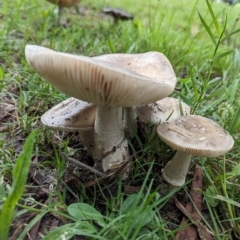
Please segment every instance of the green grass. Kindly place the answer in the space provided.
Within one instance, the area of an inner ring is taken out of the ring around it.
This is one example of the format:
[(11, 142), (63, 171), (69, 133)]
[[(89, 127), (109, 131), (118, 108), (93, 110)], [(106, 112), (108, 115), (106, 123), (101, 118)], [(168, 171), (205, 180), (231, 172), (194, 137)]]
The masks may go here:
[[(234, 239), (234, 236), (240, 236), (240, 208), (239, 204), (240, 194), (240, 167), (239, 163), (240, 141), (240, 60), (239, 15), (240, 4), (233, 7), (223, 4), (212, 3), (212, 8), (204, 1), (151, 0), (147, 1), (126, 0), (110, 1), (83, 0), (80, 6), (87, 7), (87, 16), (77, 16), (72, 9), (66, 9), (63, 14), (67, 19), (67, 26), (58, 25), (58, 16), (54, 14), (54, 6), (45, 1), (16, 0), (0, 2), (0, 92), (1, 106), (7, 103), (15, 107), (0, 123), (0, 207), (4, 210), (3, 204), (11, 194), (10, 187), (14, 181), (12, 172), (22, 148), (23, 143), (27, 136), (36, 128), (40, 129), (36, 141), (32, 166), (36, 167), (38, 172), (54, 178), (47, 187), (47, 203), (36, 200), (33, 189), (40, 188), (29, 178), (26, 189), (15, 209), (13, 222), (29, 213), (37, 213), (26, 222), (27, 227), (19, 233), (19, 239), (23, 239), (34, 224), (48, 214), (54, 214), (62, 219), (63, 225), (51, 233), (45, 239), (55, 238), (68, 231), (67, 239), (76, 234), (85, 235), (92, 239), (160, 239), (172, 239), (179, 228), (179, 222), (174, 219), (174, 212), (169, 216), (167, 202), (178, 193), (189, 192), (190, 181), (182, 188), (165, 191), (161, 183), (160, 170), (165, 163), (162, 159), (172, 157), (172, 152), (159, 141), (162, 151), (157, 153), (150, 136), (144, 143), (137, 135), (133, 148), (135, 167), (130, 180), (125, 184), (120, 178), (112, 183), (96, 183), (90, 190), (81, 183), (74, 189), (66, 183), (73, 167), (61, 157), (61, 152), (76, 154), (81, 150), (74, 134), (63, 134), (46, 129), (41, 125), (40, 116), (51, 107), (68, 97), (58, 91), (35, 73), (28, 65), (25, 59), (24, 50), (26, 44), (37, 44), (60, 51), (89, 56), (95, 56), (112, 52), (135, 53), (150, 51), (160, 51), (168, 57), (178, 78), (178, 86), (182, 91), (175, 91), (172, 95), (181, 99), (192, 107), (192, 112), (213, 119), (231, 133), (235, 140), (235, 145), (231, 152), (222, 157), (209, 159), (201, 158), (196, 160), (202, 166), (204, 174), (204, 209), (203, 222), (214, 235), (214, 239)], [(110, 17), (103, 16), (102, 12), (103, 6), (121, 7), (135, 16), (134, 20), (115, 24)], [(79, 207), (96, 213), (85, 219), (80, 214), (74, 215), (69, 209), (72, 203), (88, 203)], [(125, 195), (122, 189), (127, 186), (138, 186), (137, 193)], [(69, 203), (69, 193), (72, 197)]]

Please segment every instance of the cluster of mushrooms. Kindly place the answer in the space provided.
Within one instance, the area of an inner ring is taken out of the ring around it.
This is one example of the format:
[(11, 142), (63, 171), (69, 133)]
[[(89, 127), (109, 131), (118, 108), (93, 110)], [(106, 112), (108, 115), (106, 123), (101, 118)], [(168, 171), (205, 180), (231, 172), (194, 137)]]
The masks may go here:
[(199, 116), (190, 114), (190, 106), (176, 99), (168, 97), (174, 90), (176, 83), (176, 77), (169, 60), (160, 52), (151, 52), (139, 54), (111, 54), (94, 57), (88, 57), (58, 52), (42, 47), (34, 45), (26, 45), (25, 52), (27, 61), (35, 71), (58, 89), (71, 97), (50, 109), (41, 118), (42, 123), (48, 127), (53, 129), (67, 131), (78, 131), (84, 146), (95, 162), (101, 162), (103, 171), (111, 170), (129, 160), (128, 138), (136, 131), (136, 120), (138, 116), (145, 123), (151, 123), (155, 125), (155, 130), (160, 139), (172, 148), (177, 151), (174, 157), (164, 168), (162, 175), (167, 182), (175, 186), (183, 186), (188, 171), (192, 155), (197, 156), (216, 157), (224, 154), (233, 148), (234, 140), (228, 133), (212, 120)]

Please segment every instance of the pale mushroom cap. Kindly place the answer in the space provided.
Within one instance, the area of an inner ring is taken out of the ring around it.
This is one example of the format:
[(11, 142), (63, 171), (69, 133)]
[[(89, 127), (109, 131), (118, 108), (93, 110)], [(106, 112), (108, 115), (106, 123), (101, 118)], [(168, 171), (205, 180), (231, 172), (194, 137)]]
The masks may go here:
[(134, 110), (137, 115), (143, 120), (147, 122), (150, 122), (154, 124), (159, 124), (167, 121), (171, 121), (175, 119), (180, 116), (185, 116), (190, 115), (191, 108), (186, 103), (182, 102), (175, 98), (167, 97), (163, 99), (156, 102), (145, 105), (133, 107)]
[(68, 131), (89, 130), (94, 128), (94, 123), (97, 109), (96, 105), (89, 103), (73, 98), (69, 98), (53, 107), (41, 116), (41, 120), (44, 125), (50, 128), (59, 130), (64, 131)]
[(47, 1), (57, 5), (60, 7), (68, 7), (77, 6), (81, 0), (47, 0)]
[(157, 127), (157, 133), (161, 139), (163, 141), (172, 148), (178, 151), (180, 151), (196, 156), (216, 157), (224, 154), (231, 150), (233, 146), (234, 141), (230, 134), (215, 122), (207, 118), (195, 115), (191, 115), (189, 116), (183, 116), (176, 119), (170, 122), (166, 122), (162, 124)]
[(27, 45), (25, 49), (26, 58), (28, 62), (36, 71), (39, 74), (61, 91), (73, 97), (99, 105), (116, 106), (128, 107), (153, 102), (168, 96), (173, 91), (176, 84), (176, 77), (168, 60), (163, 54), (157, 52), (153, 52), (141, 54), (116, 54), (108, 55), (92, 58), (56, 52), (46, 48), (33, 45)]

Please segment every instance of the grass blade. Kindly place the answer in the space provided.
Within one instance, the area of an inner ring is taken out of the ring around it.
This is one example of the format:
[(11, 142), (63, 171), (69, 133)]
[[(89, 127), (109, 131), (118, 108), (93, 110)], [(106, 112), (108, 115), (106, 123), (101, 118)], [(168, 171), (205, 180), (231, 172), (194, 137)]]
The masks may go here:
[(213, 61), (219, 60), (220, 59), (234, 52), (234, 50), (230, 50), (228, 51), (223, 53), (215, 57), (214, 57)]
[(220, 43), (222, 43), (229, 38), (234, 35), (240, 32), (240, 28), (230, 33), (226, 36), (223, 38), (222, 38)]
[(215, 15), (212, 9), (211, 5), (208, 0), (206, 0), (207, 6), (212, 18), (214, 24), (217, 32), (218, 37), (220, 38), (220, 34), (221, 34), (219, 25)]
[(207, 24), (200, 13), (198, 12), (199, 17), (202, 24), (206, 30), (212, 41), (215, 46), (217, 45), (217, 43), (215, 38), (212, 32)]
[(13, 182), (12, 186), (11, 191), (3, 205), (3, 206), (0, 213), (0, 240), (4, 240), (8, 238), (8, 234), (12, 218), (15, 206), (21, 197), (23, 193), (27, 179), (30, 165), (31, 161), (32, 153), (34, 144), (34, 140), (37, 134), (37, 130), (34, 130), (28, 137), (23, 147), (23, 150), (16, 162), (16, 164), (13, 170)]

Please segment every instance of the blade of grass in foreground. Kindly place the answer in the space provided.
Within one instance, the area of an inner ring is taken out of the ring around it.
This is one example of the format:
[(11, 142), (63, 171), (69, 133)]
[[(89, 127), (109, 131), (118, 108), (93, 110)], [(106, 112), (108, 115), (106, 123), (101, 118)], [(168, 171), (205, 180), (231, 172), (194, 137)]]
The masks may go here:
[(38, 131), (34, 130), (28, 137), (23, 147), (23, 151), (22, 152), (17, 159), (15, 167), (14, 166), (12, 177), (13, 181), (12, 185), (11, 190), (0, 211), (0, 240), (4, 240), (8, 239), (8, 235), (14, 210), (17, 203), (21, 197), (23, 193), (27, 179), (30, 165), (34, 143), (34, 141)]

